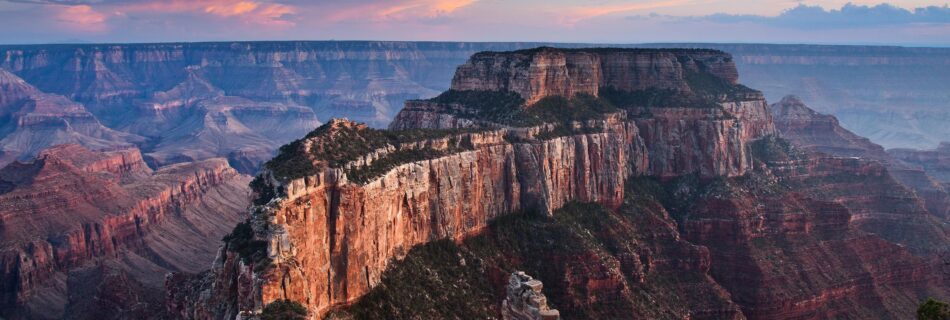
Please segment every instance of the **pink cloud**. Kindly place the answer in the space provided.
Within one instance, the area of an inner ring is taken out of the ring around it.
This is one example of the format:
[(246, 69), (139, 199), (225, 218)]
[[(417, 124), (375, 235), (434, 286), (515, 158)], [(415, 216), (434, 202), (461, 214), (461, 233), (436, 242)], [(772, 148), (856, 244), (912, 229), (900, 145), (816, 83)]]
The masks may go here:
[[(138, 2), (111, 4), (106, 3), (98, 4), (92, 4), (100, 11), (113, 13), (117, 16), (124, 16), (128, 14), (187, 14), (208, 15), (225, 19), (232, 19), (251, 24), (274, 27), (288, 27), (293, 26), (295, 22), (285, 19), (290, 15), (296, 14), (297, 10), (295, 6), (260, 1), (242, 0), (151, 0)], [(57, 16), (60, 20), (82, 25), (99, 25), (103, 27), (108, 21), (108, 16), (97, 12), (91, 5), (80, 5), (68, 6), (56, 5), (60, 10)]]
[(78, 29), (84, 31), (103, 31), (105, 28), (106, 15), (95, 11), (91, 6), (87, 5), (64, 6), (56, 5), (51, 8), (55, 11), (54, 16), (56, 20), (64, 24), (66, 28)]
[(375, 2), (336, 10), (327, 17), (329, 21), (336, 22), (345, 20), (370, 19), (374, 21), (397, 20), (408, 20), (418, 18), (431, 18), (451, 14), (475, 3), (479, 0), (393, 0), (395, 1)]
[(691, 1), (683, 0), (667, 0), (663, 1), (656, 1), (644, 3), (622, 4), (595, 6), (588, 6), (565, 9), (563, 12), (567, 12), (561, 18), (559, 22), (564, 25), (573, 25), (583, 20), (606, 15), (632, 11), (656, 9), (661, 8), (678, 6), (686, 4)]
[(225, 3), (208, 5), (204, 8), (204, 12), (225, 17), (232, 16), (237, 16), (247, 14), (252, 12), (260, 6), (258, 3), (250, 1), (241, 1), (236, 3)]

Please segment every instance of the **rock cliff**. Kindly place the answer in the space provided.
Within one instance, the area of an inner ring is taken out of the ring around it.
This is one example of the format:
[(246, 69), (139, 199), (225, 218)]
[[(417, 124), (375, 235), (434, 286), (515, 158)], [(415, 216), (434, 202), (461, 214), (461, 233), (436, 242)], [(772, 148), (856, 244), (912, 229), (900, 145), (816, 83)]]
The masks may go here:
[[(319, 318), (336, 305), (352, 303), (376, 285), (392, 260), (402, 258), (413, 246), (444, 238), (461, 238), (481, 231), (494, 219), (514, 212), (535, 211), (548, 215), (572, 201), (596, 202), (608, 208), (617, 208), (623, 203), (625, 178), (631, 175), (675, 176), (692, 173), (705, 177), (740, 176), (752, 169), (748, 143), (774, 131), (762, 96), (752, 93), (739, 96), (704, 96), (714, 105), (644, 108), (634, 105), (593, 116), (523, 127), (476, 119), (486, 124), (477, 128), (448, 130), (380, 131), (345, 121), (330, 122), (297, 142), (287, 145), (259, 179), (257, 193), (263, 196), (249, 223), (253, 230), (241, 241), (229, 241), (209, 278), (198, 282), (215, 284), (199, 297), (176, 293), (174, 288), (187, 287), (182, 278), (170, 283), (172, 313), (187, 317), (235, 316), (241, 312), (255, 312), (271, 301), (288, 299), (300, 302)], [(728, 54), (701, 52), (709, 61), (728, 61)], [(702, 68), (705, 76), (731, 73), (719, 67)], [(397, 121), (397, 126), (426, 128), (431, 126)], [(520, 110), (548, 110), (544, 107), (513, 105)], [(432, 113), (453, 114), (438, 104)], [(734, 77), (716, 81), (733, 87)], [(551, 49), (543, 49), (540, 54), (561, 54)], [(557, 95), (574, 103), (589, 102)], [(457, 82), (467, 73), (461, 67)], [(668, 59), (657, 51), (650, 56)]]
[[(312, 317), (497, 317), (504, 314), (497, 293), (513, 269), (527, 270), (553, 289), (546, 293), (565, 317), (739, 319), (865, 317), (902, 318), (926, 295), (948, 295), (938, 259), (950, 243), (940, 218), (927, 210), (916, 194), (898, 183), (880, 161), (825, 155), (815, 149), (886, 156), (881, 150), (789, 99), (774, 115), (783, 129), (796, 137), (801, 150), (776, 137), (775, 121), (761, 94), (737, 84), (729, 54), (714, 51), (566, 50), (545, 48), (528, 51), (479, 53), (458, 70), (452, 89), (432, 99), (409, 101), (387, 131), (343, 120), (332, 121), (283, 148), (252, 184), (258, 197), (247, 221), (231, 231), (211, 271), (198, 277), (174, 275), (166, 282), (169, 313), (182, 318), (228, 318), (258, 315), (272, 302), (288, 299), (306, 307)], [(441, 295), (414, 292), (422, 286), (434, 290), (448, 283), (458, 290)], [(825, 138), (805, 136), (801, 128), (823, 128)], [(640, 74), (644, 65), (668, 65), (652, 73)]]
[[(215, 245), (201, 244), (218, 239), (240, 215), (244, 194), (242, 185), (249, 180), (239, 175), (221, 159), (167, 167), (153, 171), (147, 167), (137, 149), (97, 152), (75, 145), (60, 145), (44, 151), (33, 162), (16, 162), (0, 170), (0, 227), (2, 231), (2, 304), (5, 318), (61, 318), (66, 314), (93, 316), (95, 308), (88, 304), (122, 292), (133, 295), (123, 298), (141, 301), (125, 303), (116, 300), (116, 306), (126, 317), (159, 317), (161, 302), (153, 293), (156, 287), (161, 287), (163, 270), (194, 272), (202, 271), (213, 257)], [(213, 201), (232, 201), (236, 206), (217, 204)], [(71, 296), (83, 290), (94, 290), (87, 295)]]
[(809, 151), (842, 157), (854, 157), (878, 162), (886, 167), (889, 175), (902, 185), (914, 191), (925, 203), (926, 208), (933, 214), (942, 217), (950, 217), (950, 195), (940, 181), (934, 179), (929, 174), (940, 175), (936, 172), (926, 172), (924, 168), (912, 161), (903, 161), (893, 155), (914, 153), (910, 151), (901, 151), (887, 152), (880, 146), (841, 127), (836, 117), (816, 112), (808, 107), (798, 97), (788, 96), (771, 106), (777, 128), (783, 136), (798, 147)]
[(519, 94), (530, 104), (548, 96), (559, 96), (572, 97), (577, 94), (597, 95), (601, 87), (610, 87), (618, 90), (633, 91), (652, 89), (671, 89), (684, 92), (691, 91), (689, 78), (695, 74), (704, 73), (730, 84), (738, 84), (738, 76), (732, 57), (715, 50), (602, 49), (559, 49), (544, 47), (535, 49), (501, 53), (485, 52), (473, 55), (469, 61), (458, 68), (452, 81), (451, 90), (511, 91)]

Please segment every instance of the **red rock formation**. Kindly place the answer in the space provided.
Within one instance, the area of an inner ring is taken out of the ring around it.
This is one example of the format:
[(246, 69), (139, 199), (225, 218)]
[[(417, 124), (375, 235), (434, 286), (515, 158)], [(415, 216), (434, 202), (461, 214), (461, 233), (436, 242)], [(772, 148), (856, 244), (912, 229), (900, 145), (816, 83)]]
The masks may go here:
[[(888, 174), (904, 186), (914, 191), (925, 203), (927, 210), (940, 217), (950, 217), (950, 196), (945, 187), (933, 179), (913, 161), (902, 161), (887, 152), (880, 146), (843, 128), (834, 116), (821, 114), (810, 109), (797, 97), (788, 96), (772, 106), (776, 126), (782, 135), (798, 147), (805, 150), (843, 157), (854, 157), (876, 161), (887, 167)], [(901, 155), (901, 150), (895, 152)]]
[[(598, 202), (615, 209), (622, 203), (625, 178), (632, 174), (672, 176), (695, 172), (705, 177), (742, 175), (752, 168), (746, 143), (774, 131), (762, 97), (747, 101), (727, 102), (720, 108), (672, 108), (651, 110), (655, 117), (627, 119), (625, 112), (608, 115), (605, 119), (576, 124), (583, 127), (600, 128), (601, 132), (537, 139), (539, 133), (551, 130), (550, 126), (496, 129), (399, 146), (413, 149), (427, 146), (439, 149), (464, 150), (432, 159), (399, 165), (364, 184), (351, 182), (346, 169), (369, 165), (395, 150), (393, 146), (383, 147), (337, 169), (317, 161), (317, 172), (287, 182), (267, 171), (262, 177), (284, 197), (260, 209), (267, 213), (255, 214), (256, 237), (268, 243), (267, 256), (273, 263), (240, 261), (226, 248), (210, 282), (223, 289), (193, 306), (181, 301), (170, 302), (173, 312), (188, 317), (203, 317), (209, 314), (234, 316), (240, 311), (252, 312), (277, 299), (289, 299), (303, 303), (319, 318), (333, 305), (349, 303), (366, 293), (378, 280), (392, 259), (404, 256), (412, 246), (437, 239), (463, 237), (482, 230), (491, 219), (515, 211), (536, 210), (547, 214), (571, 201)], [(350, 136), (367, 128), (346, 122), (336, 121), (308, 136), (298, 153), (309, 154), (314, 147), (334, 143), (334, 136)], [(703, 54), (704, 59), (722, 62), (728, 60), (727, 54)], [(675, 56), (657, 53), (652, 55), (671, 59)], [(177, 281), (170, 286), (188, 286)], [(621, 73), (615, 65), (610, 72)], [(271, 226), (263, 232), (262, 223)], [(464, 78), (464, 69), (456, 79)], [(583, 68), (600, 68), (591, 64)]]
[[(559, 272), (556, 283), (583, 290), (556, 297), (578, 311), (604, 300), (631, 302), (636, 280), (653, 275), (687, 275), (691, 281), (677, 282), (690, 309), (668, 313), (700, 318), (847, 317), (898, 317), (914, 306), (922, 294), (947, 294), (933, 257), (945, 251), (950, 239), (913, 193), (900, 186), (878, 162), (778, 151), (772, 139), (760, 139), (776, 132), (772, 117), (761, 96), (753, 93), (730, 97), (712, 96), (713, 105), (640, 109), (634, 106), (590, 121), (513, 128), (484, 119), (466, 118), (459, 105), (411, 103), (392, 128), (482, 128), (394, 144), (364, 126), (335, 120), (287, 147), (255, 184), (262, 201), (252, 211), (248, 224), (234, 230), (210, 274), (192, 278), (173, 275), (168, 282), (169, 311), (185, 318), (226, 318), (257, 313), (271, 301), (290, 299), (306, 306), (314, 318), (322, 318), (332, 307), (352, 304), (379, 283), (385, 270), (414, 246), (440, 239), (461, 239), (485, 230), (490, 221), (516, 211), (538, 211), (547, 215), (573, 201), (596, 202), (625, 217), (599, 228), (612, 250), (606, 257), (594, 250), (582, 255), (548, 257)], [(592, 60), (611, 55), (600, 51), (540, 51), (480, 54), (460, 70), (453, 83), (454, 89), (513, 90), (530, 102), (547, 94), (572, 95), (591, 92), (611, 81), (626, 83), (612, 86), (634, 90), (643, 86), (686, 90), (653, 77), (637, 78), (640, 56), (627, 56), (629, 65), (614, 60), (610, 72)], [(645, 175), (667, 180), (693, 178), (708, 186), (701, 192), (680, 186), (661, 198), (633, 199), (623, 187), (632, 177)], [(736, 83), (726, 54), (709, 54), (689, 61), (726, 83)], [(362, 181), (357, 174), (409, 151), (434, 154), (430, 159), (401, 161)], [(345, 144), (360, 153), (342, 163), (335, 158)], [(656, 51), (657, 64), (674, 62)], [(548, 135), (560, 126), (571, 131), (563, 135)], [(651, 228), (636, 228), (627, 220), (634, 219)], [(708, 248), (683, 241), (682, 236)], [(657, 315), (646, 311), (636, 315)]]
[(686, 80), (689, 73), (706, 72), (731, 84), (738, 83), (738, 75), (731, 57), (715, 50), (664, 50), (642, 49), (614, 50), (590, 50), (586, 49), (570, 50), (546, 48), (501, 53), (485, 52), (476, 54), (465, 64), (459, 67), (453, 79), (451, 90), (466, 90), (512, 91), (522, 96), (529, 105), (547, 96), (560, 96), (571, 97), (582, 93), (596, 96), (602, 87), (610, 87), (620, 90), (634, 91), (648, 89), (673, 89), (684, 92), (691, 90)]
[[(57, 283), (81, 274), (89, 263), (115, 263), (116, 271), (100, 272), (138, 273), (149, 264), (151, 276), (136, 275), (137, 281), (160, 278), (163, 270), (195, 272), (205, 269), (213, 254), (215, 245), (201, 244), (218, 239), (229, 229), (228, 221), (235, 223), (242, 209), (229, 204), (213, 203), (218, 195), (238, 198), (226, 200), (242, 206), (242, 184), (247, 182), (221, 159), (161, 168), (154, 172), (145, 165), (138, 150), (128, 149), (106, 152), (93, 152), (76, 145), (61, 145), (47, 150), (31, 163), (13, 163), (0, 171), (0, 184), (7, 186), (0, 194), (0, 224), (2, 247), (0, 258), (3, 279), (2, 302), (5, 316), (33, 318), (57, 318), (76, 302), (43, 300), (53, 297), (65, 298), (66, 290), (78, 290), (86, 286), (96, 286), (94, 279), (71, 281), (60, 288)], [(155, 282), (145, 286), (154, 291)], [(147, 301), (154, 308), (156, 301)]]
[(709, 247), (712, 257), (711, 275), (731, 293), (749, 319), (854, 317), (863, 318), (903, 318), (913, 313), (919, 300), (927, 295), (946, 295), (946, 287), (931, 254), (946, 251), (947, 235), (924, 209), (919, 200), (892, 179), (882, 165), (876, 162), (854, 158), (836, 158), (803, 154), (791, 159), (762, 157), (770, 169), (742, 182), (712, 183), (699, 190), (679, 187), (697, 195), (699, 200), (684, 213), (684, 236), (692, 242)]
[(80, 105), (62, 96), (44, 93), (8, 71), (0, 69), (0, 118), (11, 119), (0, 125), (0, 167), (17, 159), (25, 160), (36, 156), (41, 150), (54, 145), (68, 143), (76, 143), (91, 148), (97, 149), (121, 147), (129, 147), (132, 143), (144, 141), (140, 136), (114, 131), (101, 125), (97, 119)]
[(943, 142), (938, 148), (931, 150), (923, 150), (923, 151), (908, 149), (897, 149), (889, 150), (889, 153), (895, 157), (907, 163), (920, 166), (930, 175), (945, 185), (950, 184), (950, 142)]

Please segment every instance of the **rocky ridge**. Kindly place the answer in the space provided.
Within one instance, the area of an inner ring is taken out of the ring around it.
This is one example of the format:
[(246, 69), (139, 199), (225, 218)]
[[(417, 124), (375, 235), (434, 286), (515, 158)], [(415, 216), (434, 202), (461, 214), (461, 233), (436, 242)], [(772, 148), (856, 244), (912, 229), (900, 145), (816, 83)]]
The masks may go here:
[[(164, 167), (154, 171), (146, 166), (138, 149), (123, 149), (112, 151), (91, 151), (80, 146), (67, 144), (45, 150), (33, 162), (16, 162), (0, 170), (0, 225), (3, 229), (0, 262), (4, 286), (2, 292), (4, 316), (12, 318), (62, 318), (66, 313), (92, 315), (109, 309), (95, 311), (94, 301), (108, 301), (111, 294), (132, 294), (124, 298), (143, 300), (112, 306), (121, 309), (111, 316), (138, 317), (157, 317), (162, 302), (152, 292), (161, 287), (163, 270), (199, 272), (213, 256), (215, 245), (201, 245), (217, 239), (230, 228), (227, 222), (236, 220), (243, 208), (243, 185), (248, 182), (221, 159)], [(97, 288), (99, 292), (73, 296), (77, 291)], [(214, 201), (230, 201), (236, 205), (214, 205)]]
[(809, 108), (798, 97), (788, 96), (771, 106), (777, 129), (782, 133), (784, 137), (801, 149), (841, 157), (853, 157), (875, 161), (887, 167), (888, 174), (905, 187), (914, 191), (925, 203), (926, 208), (934, 215), (948, 217), (950, 206), (950, 197), (945, 186), (934, 178), (940, 176), (939, 172), (927, 171), (921, 164), (901, 159), (899, 155), (915, 153), (911, 151), (889, 151), (865, 138), (861, 137), (842, 127), (836, 117), (819, 113)]
[(115, 131), (104, 126), (81, 105), (62, 96), (43, 92), (7, 70), (0, 68), (0, 131), (0, 167), (14, 161), (31, 159), (43, 150), (54, 145), (76, 143), (94, 149), (105, 149), (131, 146), (135, 143), (145, 141), (141, 136)]
[[(273, 167), (260, 176), (257, 192), (272, 202), (261, 201), (250, 222), (254, 232), (248, 236), (258, 249), (246, 253), (244, 243), (229, 243), (212, 273), (213, 293), (200, 297), (176, 297), (171, 312), (184, 317), (234, 316), (242, 312), (253, 312), (272, 300), (288, 299), (300, 302), (319, 318), (335, 305), (353, 302), (374, 287), (393, 258), (400, 259), (415, 245), (443, 238), (458, 238), (479, 232), (492, 220), (512, 212), (532, 210), (548, 214), (572, 201), (596, 202), (613, 209), (622, 204), (625, 177), (632, 175), (674, 176), (694, 172), (703, 177), (740, 176), (752, 169), (748, 143), (774, 131), (764, 101), (754, 94), (741, 96), (744, 100), (730, 100), (716, 95), (716, 108), (654, 108), (650, 117), (634, 106), (586, 120), (526, 127), (489, 127), (472, 132), (419, 140), (375, 142), (382, 133), (345, 121), (333, 121), (299, 141), (284, 147), (273, 165), (294, 164), (292, 169)], [(418, 152), (426, 150), (445, 151), (428, 160), (401, 162), (365, 182), (350, 180), (353, 170), (379, 163), (407, 148)], [(335, 145), (368, 145), (367, 152), (344, 158), (323, 159)], [(717, 61), (728, 60), (727, 54), (720, 53)], [(189, 284), (171, 283), (171, 290)], [(409, 127), (427, 128), (427, 124), (413, 124)], [(188, 299), (202, 299), (190, 305)], [(540, 54), (558, 53), (547, 49)]]
[[(673, 51), (687, 56), (662, 61), (674, 67), (654, 69), (657, 75), (695, 65), (694, 74), (675, 86), (662, 85), (619, 89), (601, 83), (631, 81), (636, 65), (593, 78), (601, 64), (581, 63), (617, 53), (632, 61), (661, 55), (656, 51), (540, 49), (531, 51), (479, 54), (461, 68), (452, 89), (433, 99), (409, 101), (387, 132), (344, 120), (332, 121), (285, 147), (253, 184), (258, 199), (249, 219), (230, 234), (211, 272), (198, 277), (174, 276), (167, 282), (169, 312), (184, 319), (257, 316), (272, 301), (289, 299), (308, 309), (312, 318), (391, 315), (453, 317), (463, 314), (502, 315), (502, 311), (493, 300), (492, 292), (473, 282), (486, 277), (499, 288), (513, 269), (527, 269), (551, 286), (548, 297), (566, 317), (685, 317), (702, 319), (875, 317), (902, 318), (925, 295), (947, 295), (938, 259), (950, 242), (939, 216), (929, 212), (917, 195), (900, 184), (882, 163), (870, 158), (882, 151), (789, 99), (775, 115), (780, 127), (793, 135), (800, 128), (824, 128), (829, 141), (797, 135), (801, 149), (776, 136), (776, 121), (761, 95), (736, 84), (727, 68), (700, 61), (730, 61), (726, 53)], [(447, 281), (463, 292), (444, 299), (405, 292), (415, 285), (436, 286)], [(821, 147), (834, 152), (866, 152), (868, 159), (827, 155), (813, 150)], [(523, 238), (524, 225), (537, 226), (538, 239)], [(689, 292), (677, 297), (667, 296), (671, 292)], [(441, 301), (459, 309), (438, 307)]]

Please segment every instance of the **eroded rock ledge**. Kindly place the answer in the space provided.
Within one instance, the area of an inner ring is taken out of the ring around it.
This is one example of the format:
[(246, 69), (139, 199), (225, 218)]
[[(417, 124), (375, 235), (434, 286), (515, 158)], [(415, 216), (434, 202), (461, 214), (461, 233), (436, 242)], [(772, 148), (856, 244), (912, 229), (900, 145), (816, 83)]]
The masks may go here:
[(547, 303), (547, 299), (542, 292), (543, 284), (541, 281), (534, 279), (520, 270), (511, 274), (508, 285), (506, 289), (507, 297), (503, 302), (502, 313), (504, 320), (556, 320), (560, 319), (560, 314), (557, 310), (549, 308)]
[[(644, 175), (668, 177), (694, 173), (702, 177), (739, 176), (752, 169), (748, 143), (775, 131), (762, 95), (735, 84), (735, 71), (726, 53), (701, 50), (696, 57), (650, 51), (646, 56), (621, 51), (593, 86), (615, 95), (612, 102), (584, 90), (554, 90), (499, 92), (509, 105), (489, 105), (469, 113), (473, 106), (441, 101), (425, 104), (426, 111), (413, 108), (421, 102), (410, 102), (393, 125), (394, 131), (380, 131), (347, 121), (333, 121), (285, 147), (253, 185), (260, 198), (242, 235), (232, 234), (210, 274), (199, 280), (173, 277), (168, 284), (170, 312), (186, 318), (226, 318), (259, 312), (268, 303), (282, 298), (297, 301), (309, 309), (313, 317), (322, 317), (330, 308), (355, 301), (375, 285), (392, 260), (402, 258), (413, 246), (438, 239), (464, 237), (484, 229), (489, 221), (512, 212), (536, 211), (547, 215), (571, 201), (595, 202), (613, 209), (623, 203), (626, 177)], [(530, 54), (532, 63), (504, 64), (516, 73), (536, 67), (549, 55), (569, 65), (568, 78), (603, 69), (603, 63), (584, 66), (564, 62), (555, 56), (583, 54), (546, 49)], [(684, 81), (683, 67), (716, 85), (716, 93)], [(645, 68), (650, 62), (680, 67), (665, 81), (655, 80), (669, 70)], [(462, 79), (486, 75), (467, 73), (463, 65), (453, 83), (476, 83)], [(661, 105), (642, 105), (642, 93), (661, 101)], [(536, 79), (536, 75), (502, 81), (509, 84)], [(641, 79), (613, 76), (646, 72)], [(482, 65), (482, 56), (476, 55), (468, 65)], [(510, 90), (515, 87), (479, 87), (475, 89)], [(505, 53), (489, 53), (495, 59), (507, 60)], [(511, 121), (518, 117), (533, 117), (528, 121)], [(619, 85), (638, 80), (629, 87)]]

